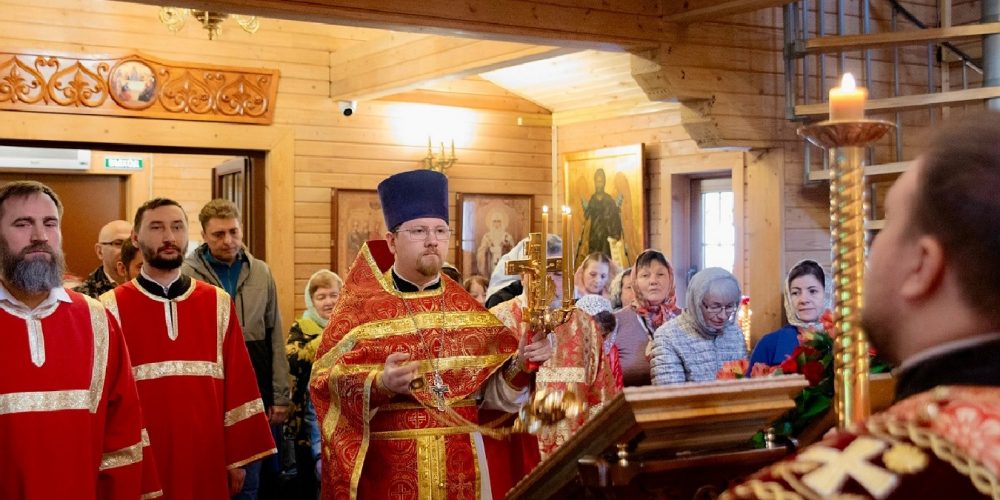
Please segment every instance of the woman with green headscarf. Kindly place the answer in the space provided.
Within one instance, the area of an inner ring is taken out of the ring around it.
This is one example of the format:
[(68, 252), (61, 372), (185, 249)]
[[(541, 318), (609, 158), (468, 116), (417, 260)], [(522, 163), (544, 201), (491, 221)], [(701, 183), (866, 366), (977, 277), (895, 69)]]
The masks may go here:
[(654, 332), (650, 373), (654, 385), (660, 385), (685, 382), (701, 382), (715, 380), (717, 374), (726, 362), (746, 359), (747, 353), (744, 337), (735, 320), (735, 314), (741, 299), (740, 287), (735, 277), (729, 272), (720, 268), (707, 268), (693, 276), (688, 286), (686, 308), (682, 314), (661, 326)]
[(304, 298), (306, 309), (302, 316), (291, 325), (286, 346), (291, 378), (293, 410), (285, 427), (285, 436), (294, 440), (296, 474), (293, 480), (297, 498), (315, 498), (320, 484), (313, 473), (319, 454), (318, 446), (313, 446), (314, 439), (318, 444), (315, 414), (311, 405), (308, 386), (312, 366), (322, 334), (329, 321), (340, 294), (343, 282), (334, 272), (324, 269), (313, 274), (306, 285)]

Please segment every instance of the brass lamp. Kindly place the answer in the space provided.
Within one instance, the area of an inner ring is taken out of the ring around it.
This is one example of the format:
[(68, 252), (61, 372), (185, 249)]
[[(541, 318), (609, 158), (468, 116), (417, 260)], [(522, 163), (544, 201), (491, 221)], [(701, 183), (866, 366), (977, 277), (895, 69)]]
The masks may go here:
[(226, 13), (203, 10), (172, 7), (160, 7), (159, 19), (171, 32), (176, 32), (182, 29), (186, 23), (186, 18), (190, 16), (195, 18), (208, 32), (209, 40), (215, 40), (221, 35), (221, 23), (231, 16), (243, 30), (252, 34), (257, 32), (260, 26), (259, 19), (255, 16), (230, 15)]

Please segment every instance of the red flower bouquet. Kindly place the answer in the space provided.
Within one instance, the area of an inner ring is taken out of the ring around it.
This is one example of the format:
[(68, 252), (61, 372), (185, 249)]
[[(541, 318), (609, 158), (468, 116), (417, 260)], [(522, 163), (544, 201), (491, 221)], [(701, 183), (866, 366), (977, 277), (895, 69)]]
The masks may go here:
[[(834, 332), (832, 311), (826, 311), (820, 319), (825, 330), (811, 329), (802, 329), (798, 335), (800, 344), (778, 367), (769, 367), (759, 363), (751, 369), (751, 376), (790, 374), (803, 374), (810, 384), (795, 398), (796, 406), (776, 421), (773, 426), (777, 435), (794, 437), (800, 434), (808, 425), (828, 411), (831, 406), (834, 393), (834, 385), (833, 340), (828, 332)], [(870, 350), (870, 373), (882, 373), (889, 370), (890, 366), (876, 357), (874, 350)], [(763, 434), (759, 433), (753, 440), (763, 446)]]

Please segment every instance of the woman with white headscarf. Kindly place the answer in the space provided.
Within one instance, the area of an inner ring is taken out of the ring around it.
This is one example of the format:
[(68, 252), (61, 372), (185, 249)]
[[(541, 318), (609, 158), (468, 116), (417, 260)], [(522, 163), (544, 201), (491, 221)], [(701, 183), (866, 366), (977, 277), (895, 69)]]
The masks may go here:
[(308, 385), (312, 366), (322, 334), (329, 321), (340, 294), (343, 282), (336, 274), (326, 269), (322, 269), (311, 276), (305, 288), (305, 298), (306, 310), (300, 318), (291, 325), (286, 346), (286, 353), (289, 361), (290, 373), (293, 380), (291, 397), (294, 407), (284, 431), (287, 438), (295, 441), (295, 459), (298, 471), (293, 488), (300, 492), (302, 498), (314, 498), (320, 483), (310, 472), (318, 466), (320, 451), (318, 426), (310, 398)]
[(774, 366), (781, 364), (799, 345), (799, 333), (803, 330), (823, 331), (824, 327), (821, 321), (822, 315), (829, 310), (828, 300), (833, 295), (828, 293), (824, 270), (819, 264), (811, 260), (802, 260), (792, 267), (785, 282), (784, 299), (788, 325), (766, 335), (757, 343), (750, 358), (749, 364), (751, 368), (758, 363)]
[(686, 308), (682, 314), (666, 323), (654, 332), (650, 373), (654, 385), (661, 385), (685, 382), (701, 382), (714, 380), (724, 363), (747, 358), (747, 354), (744, 337), (735, 320), (735, 313), (739, 305), (741, 296), (739, 284), (731, 273), (721, 268), (707, 268), (693, 276), (688, 286)]

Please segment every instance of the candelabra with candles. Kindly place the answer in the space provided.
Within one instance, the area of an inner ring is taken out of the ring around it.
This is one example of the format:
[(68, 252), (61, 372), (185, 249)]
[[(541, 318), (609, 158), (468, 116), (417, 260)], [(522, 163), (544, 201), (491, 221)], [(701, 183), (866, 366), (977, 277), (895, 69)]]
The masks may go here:
[(798, 134), (828, 151), (830, 167), (830, 186), (831, 236), (835, 293), (834, 316), (834, 366), (835, 406), (839, 428), (844, 429), (863, 422), (870, 414), (868, 339), (860, 324), (863, 289), (864, 257), (866, 239), (865, 222), (867, 203), (863, 168), (865, 147), (883, 137), (894, 124), (881, 120), (864, 119), (864, 109), (867, 91), (857, 87), (849, 72), (843, 76), (841, 87), (831, 89), (829, 94), (830, 120), (798, 128)]
[(744, 336), (745, 342), (748, 352), (752, 349), (750, 347), (752, 337), (751, 330), (751, 323), (752, 311), (750, 307), (750, 296), (743, 296), (742, 295), (737, 313), (737, 322)]
[(434, 170), (445, 174), (447, 169), (451, 168), (457, 162), (457, 158), (455, 154), (455, 149), (454, 140), (451, 141), (451, 152), (450, 157), (446, 155), (444, 142), (440, 142), (440, 154), (435, 154), (432, 149), (431, 137), (428, 137), (428, 141), (427, 156), (421, 160), (425, 169)]
[[(526, 308), (523, 318), (523, 330), (525, 335), (531, 335), (536, 339), (543, 338), (569, 319), (574, 309), (573, 270), (570, 229), (571, 215), (569, 207), (564, 206), (562, 210), (562, 256), (558, 258), (547, 258), (548, 222), (548, 207), (544, 205), (542, 213), (542, 231), (529, 234), (526, 251), (526, 259), (506, 262), (506, 274), (523, 274), (525, 283)], [(551, 391), (539, 390), (533, 393), (530, 402), (523, 406), (514, 428), (515, 432), (526, 431), (534, 433), (544, 427), (553, 425), (565, 418), (574, 418), (582, 409), (582, 398), (571, 390), (564, 391), (558, 390)], [(551, 307), (555, 294), (555, 284), (548, 275), (555, 272), (562, 272), (563, 295), (560, 307)], [(528, 369), (538, 369), (537, 364), (529, 363)]]

